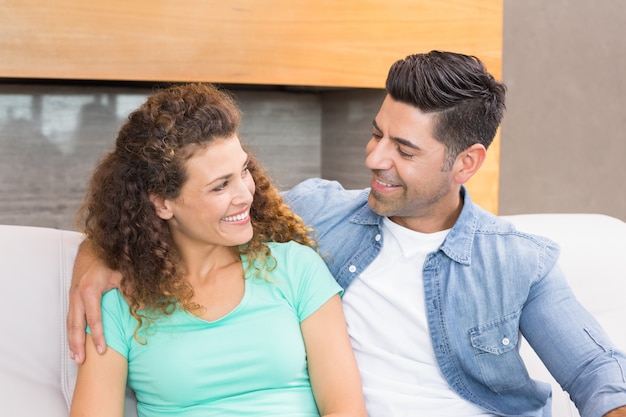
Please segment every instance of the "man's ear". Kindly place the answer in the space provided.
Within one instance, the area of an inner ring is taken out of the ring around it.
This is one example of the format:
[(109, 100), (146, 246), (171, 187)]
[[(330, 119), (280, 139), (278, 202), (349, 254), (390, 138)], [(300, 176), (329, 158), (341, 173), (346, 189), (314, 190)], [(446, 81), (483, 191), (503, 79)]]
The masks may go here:
[(486, 148), (481, 144), (476, 143), (465, 150), (458, 155), (454, 166), (455, 172), (454, 179), (459, 184), (465, 184), (481, 167), (486, 157)]
[(149, 198), (152, 203), (155, 207), (156, 213), (160, 218), (164, 220), (168, 220), (173, 217), (173, 213), (170, 208), (169, 201), (162, 197), (158, 196), (152, 193)]

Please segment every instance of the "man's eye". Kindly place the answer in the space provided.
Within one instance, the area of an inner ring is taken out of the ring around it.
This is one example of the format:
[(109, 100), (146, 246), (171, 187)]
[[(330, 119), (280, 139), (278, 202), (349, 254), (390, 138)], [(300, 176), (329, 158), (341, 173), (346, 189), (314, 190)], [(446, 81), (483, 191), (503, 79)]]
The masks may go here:
[(402, 150), (402, 149), (398, 147), (398, 153), (399, 153), (401, 157), (409, 159), (413, 157), (414, 155), (407, 153), (403, 151)]
[(372, 139), (377, 140), (375, 141), (380, 141), (382, 139), (382, 135), (376, 133), (372, 133)]

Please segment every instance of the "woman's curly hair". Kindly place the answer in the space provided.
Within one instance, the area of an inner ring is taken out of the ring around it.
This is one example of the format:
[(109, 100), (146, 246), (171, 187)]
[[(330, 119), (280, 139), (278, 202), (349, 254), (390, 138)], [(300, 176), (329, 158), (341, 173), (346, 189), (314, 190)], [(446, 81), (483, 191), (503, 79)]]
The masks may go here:
[[(194, 290), (177, 268), (180, 258), (166, 222), (157, 215), (149, 196), (156, 195), (166, 199), (176, 199), (187, 179), (185, 163), (195, 152), (220, 139), (231, 137), (237, 133), (241, 118), (241, 113), (234, 100), (229, 94), (211, 85), (194, 83), (170, 87), (157, 92), (130, 115), (118, 134), (114, 149), (105, 155), (94, 171), (85, 201), (79, 212), (79, 224), (99, 255), (110, 268), (120, 271), (123, 277), (119, 288), (130, 304), (131, 313), (139, 322), (137, 330), (151, 319), (141, 311), (170, 314), (179, 306), (189, 311), (200, 307), (191, 302)], [(237, 248), (240, 255), (245, 255), (258, 274), (275, 267), (267, 242), (285, 242), (293, 240), (317, 249), (311, 230), (302, 220), (288, 208), (267, 174), (249, 151), (249, 169), (256, 186), (250, 213), (254, 233), (250, 242)]]

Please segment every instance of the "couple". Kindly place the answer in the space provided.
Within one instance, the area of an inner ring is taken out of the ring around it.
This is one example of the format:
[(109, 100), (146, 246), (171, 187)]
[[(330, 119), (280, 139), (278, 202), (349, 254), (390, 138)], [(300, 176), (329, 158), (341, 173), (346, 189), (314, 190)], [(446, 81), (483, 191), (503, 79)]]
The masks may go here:
[[(287, 207), (249, 153), (242, 148), (236, 136), (239, 112), (211, 86), (183, 86), (157, 93), (132, 115), (120, 132), (116, 147), (95, 172), (85, 210), (88, 241), (77, 257), (68, 324), (73, 358), (80, 364), (72, 415), (94, 415), (98, 407), (116, 405), (107, 415), (120, 415), (127, 372), (129, 385), (137, 393), (140, 415), (194, 415), (194, 407), (206, 415), (365, 415), (361, 386), (369, 416), (550, 416), (550, 387), (529, 378), (517, 350), (520, 330), (586, 416), (626, 416), (625, 357), (575, 299), (557, 265), (558, 249), (552, 242), (515, 231), (512, 226), (474, 205), (463, 185), (480, 168), (503, 115), (505, 90), (475, 57), (436, 51), (407, 57), (391, 66), (386, 83), (387, 95), (373, 121), (373, 135), (366, 148), (366, 164), (372, 172), (371, 189), (347, 191), (331, 181), (308, 180), (282, 195)], [(102, 292), (116, 286), (102, 298), (105, 347), (99, 305)], [(90, 324), (88, 342), (84, 343), (85, 310)], [(321, 262), (316, 250), (324, 258), (334, 280)]]

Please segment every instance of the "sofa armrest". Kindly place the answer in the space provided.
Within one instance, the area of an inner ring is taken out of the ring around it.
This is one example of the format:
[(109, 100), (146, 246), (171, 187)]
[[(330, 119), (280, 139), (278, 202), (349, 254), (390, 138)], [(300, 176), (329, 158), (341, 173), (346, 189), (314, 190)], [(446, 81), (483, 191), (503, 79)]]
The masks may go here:
[[(599, 214), (523, 214), (523, 215), (502, 216), (512, 222), (519, 230), (547, 237), (557, 242), (561, 247), (561, 254), (559, 264), (564, 272), (574, 293), (581, 303), (595, 316), (616, 344), (622, 349), (626, 349), (626, 333), (622, 324), (626, 316), (626, 304), (622, 301), (626, 290), (626, 223), (616, 218)], [(528, 343), (524, 343), (521, 349), (522, 355), (532, 377), (552, 384), (553, 392), (553, 416), (558, 417), (572, 416), (578, 417), (579, 413), (569, 397), (554, 380)]]
[[(66, 327), (66, 318), (68, 307), (68, 296), (74, 260), (83, 236), (77, 232), (37, 227), (0, 225), (0, 396), (0, 416), (28, 416), (67, 417), (76, 379), (77, 366), (69, 357)], [(133, 394), (128, 389), (126, 416), (137, 416), (136, 405)]]

